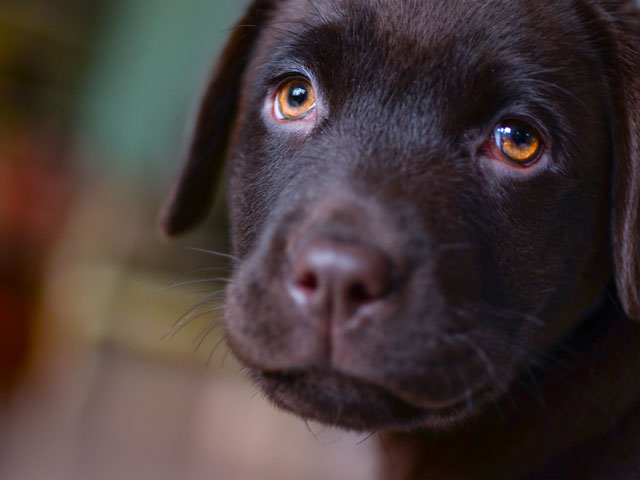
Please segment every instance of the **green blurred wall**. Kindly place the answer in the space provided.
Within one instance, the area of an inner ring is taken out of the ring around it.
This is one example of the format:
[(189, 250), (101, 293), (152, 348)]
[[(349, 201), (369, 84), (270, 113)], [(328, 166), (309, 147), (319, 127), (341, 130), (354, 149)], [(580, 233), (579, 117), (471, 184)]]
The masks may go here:
[(137, 178), (150, 174), (170, 175), (175, 169), (178, 155), (182, 147), (185, 128), (218, 51), (237, 18), (241, 15), (246, 2), (234, 0), (118, 0), (113, 3), (112, 15), (103, 22), (104, 26), (84, 90), (78, 120), (78, 130), (82, 133), (91, 161), (109, 163), (101, 166), (112, 169), (118, 174)]

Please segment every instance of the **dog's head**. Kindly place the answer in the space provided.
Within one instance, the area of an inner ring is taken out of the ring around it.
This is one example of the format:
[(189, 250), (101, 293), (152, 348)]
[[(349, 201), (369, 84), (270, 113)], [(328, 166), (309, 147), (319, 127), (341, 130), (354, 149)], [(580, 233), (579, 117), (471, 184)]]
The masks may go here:
[(275, 403), (306, 417), (354, 428), (404, 427), (421, 424), (445, 425), (504, 393), (523, 367), (566, 335), (598, 300), (612, 275), (627, 316), (640, 319), (640, 53), (636, 20), (630, 2), (596, 0), (533, 2), (527, 0), (505, 1), (256, 0), (235, 30), (202, 103), (189, 154), (162, 216), (164, 232), (175, 235), (199, 222), (207, 212), (226, 151), (233, 246), (240, 260), (227, 293), (226, 329), (229, 345)]

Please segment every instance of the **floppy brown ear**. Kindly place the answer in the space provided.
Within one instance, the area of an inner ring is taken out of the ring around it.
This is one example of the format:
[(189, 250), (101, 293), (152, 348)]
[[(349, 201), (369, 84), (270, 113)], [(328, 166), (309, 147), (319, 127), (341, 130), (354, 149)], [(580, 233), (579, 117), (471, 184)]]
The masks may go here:
[(632, 2), (625, 2), (614, 28), (614, 43), (617, 50), (613, 56), (616, 65), (611, 71), (615, 77), (612, 82), (615, 101), (614, 141), (615, 145), (613, 203), (613, 243), (615, 271), (618, 294), (627, 315), (634, 320), (640, 320), (640, 18)]
[(241, 79), (259, 31), (259, 26), (269, 11), (273, 1), (263, 0), (255, 0), (236, 27), (223, 51), (208, 87), (200, 104), (194, 128), (186, 155), (182, 162), (179, 174), (160, 212), (159, 219), (159, 228), (164, 235), (173, 236), (184, 232), (200, 223), (209, 212), (218, 178), (223, 168), (229, 133), (235, 117)]

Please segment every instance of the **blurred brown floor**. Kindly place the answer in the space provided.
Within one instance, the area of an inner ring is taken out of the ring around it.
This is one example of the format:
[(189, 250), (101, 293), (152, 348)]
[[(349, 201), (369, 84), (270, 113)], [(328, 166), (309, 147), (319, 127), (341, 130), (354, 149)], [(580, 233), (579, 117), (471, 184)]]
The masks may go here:
[(319, 442), (315, 440), (301, 421), (276, 411), (257, 395), (247, 382), (231, 376), (215, 376), (150, 360), (113, 347), (105, 347), (86, 354), (76, 368), (41, 378), (25, 388), (13, 401), (4, 421), (1, 478), (8, 480), (137, 479), (286, 480), (373, 479), (369, 444), (356, 445), (361, 437), (337, 432), (321, 433)]
[(153, 210), (136, 201), (137, 192), (113, 191), (91, 183), (79, 194), (62, 235), (46, 266), (32, 365), (28, 375), (0, 411), (0, 480), (178, 480), (361, 480), (374, 478), (373, 448), (378, 444), (376, 436), (358, 445), (366, 435), (347, 434), (312, 425), (317, 440), (301, 420), (272, 408), (256, 391), (229, 355), (223, 368), (224, 344), (218, 349), (207, 368), (207, 357), (221, 336), (217, 329), (195, 354), (192, 341), (214, 320), (205, 316), (194, 321), (172, 339), (160, 340), (178, 317), (215, 285), (194, 285), (150, 296), (176, 279), (176, 273), (167, 265), (177, 253), (182, 272), (212, 260), (195, 251), (188, 254), (185, 245), (208, 246), (206, 238), (191, 238), (178, 245), (163, 244), (155, 237)]

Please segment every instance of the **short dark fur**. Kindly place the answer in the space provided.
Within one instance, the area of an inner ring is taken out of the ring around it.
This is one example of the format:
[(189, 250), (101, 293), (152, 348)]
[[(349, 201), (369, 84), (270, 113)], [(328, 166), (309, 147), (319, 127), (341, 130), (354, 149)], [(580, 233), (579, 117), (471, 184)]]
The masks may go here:
[[(191, 227), (205, 216), (224, 151), (228, 151), (227, 184), (234, 251), (240, 259), (227, 292), (226, 332), (233, 352), (250, 368), (256, 381), (275, 403), (304, 417), (359, 430), (380, 430), (395, 465), (383, 478), (576, 478), (640, 479), (640, 175), (640, 20), (631, 2), (619, 0), (486, 1), (464, 0), (256, 0), (232, 36), (202, 104), (189, 155), (162, 217), (163, 230), (171, 236)], [(378, 309), (360, 319), (331, 317), (331, 327), (296, 307), (286, 290), (295, 256), (305, 244), (317, 237), (382, 252), (392, 265), (392, 290)], [(477, 150), (500, 119), (516, 117), (535, 123), (545, 140), (548, 160), (533, 173), (497, 171)], [(309, 74), (318, 92), (318, 121), (308, 133), (289, 131), (265, 118), (265, 103), (285, 73)], [(329, 347), (324, 328), (333, 329)]]

